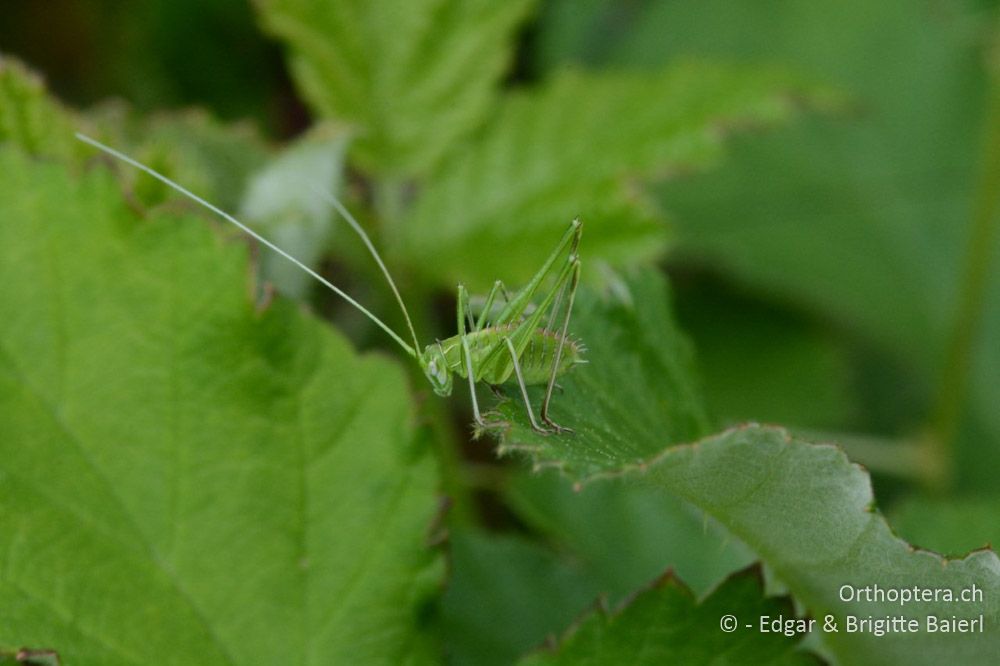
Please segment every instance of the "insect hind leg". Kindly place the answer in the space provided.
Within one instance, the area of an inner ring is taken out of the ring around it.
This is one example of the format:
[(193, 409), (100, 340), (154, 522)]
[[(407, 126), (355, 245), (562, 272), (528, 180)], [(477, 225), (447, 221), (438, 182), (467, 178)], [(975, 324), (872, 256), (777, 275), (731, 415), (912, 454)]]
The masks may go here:
[(578, 257), (573, 257), (572, 275), (569, 286), (568, 301), (562, 327), (559, 336), (559, 340), (540, 414), (542, 421), (557, 433), (574, 431), (572, 429), (562, 426), (553, 421), (548, 414), (551, 399), (554, 389), (557, 385), (555, 381), (568, 333), (568, 329), (580, 276), (580, 262)]

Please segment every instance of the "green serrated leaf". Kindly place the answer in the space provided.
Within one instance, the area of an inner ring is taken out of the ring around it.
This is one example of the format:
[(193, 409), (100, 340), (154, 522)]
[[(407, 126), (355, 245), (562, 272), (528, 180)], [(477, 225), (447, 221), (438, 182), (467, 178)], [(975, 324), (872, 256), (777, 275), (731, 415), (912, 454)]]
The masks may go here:
[[(263, 165), (268, 156), (267, 148), (258, 132), (248, 123), (221, 124), (203, 110), (195, 109), (146, 117), (136, 115), (130, 106), (119, 102), (108, 102), (80, 114), (65, 108), (47, 92), (40, 78), (13, 58), (0, 56), (0, 142), (11, 142), (32, 156), (55, 159), (67, 164), (95, 160), (94, 153), (74, 137), (81, 130), (129, 150), (143, 161), (170, 176), (182, 173), (188, 186), (224, 208), (233, 209), (239, 202), (249, 175)], [(141, 184), (135, 188), (136, 197), (149, 204), (158, 203), (170, 196), (166, 187), (148, 179), (139, 181), (136, 173), (125, 171), (126, 182)]]
[[(469, 149), (453, 155), (419, 197), (403, 231), (402, 250), (427, 275), (446, 285), (461, 280), (479, 289), (498, 277), (515, 283), (528, 277), (544, 258), (559, 230), (572, 218), (580, 215), (586, 226), (586, 256), (621, 263), (649, 260), (663, 252), (666, 235), (661, 219), (634, 182), (707, 167), (719, 159), (725, 134), (741, 126), (773, 124), (788, 119), (795, 111), (794, 95), (806, 96), (807, 90), (783, 72), (686, 62), (655, 73), (618, 72), (608, 73), (559, 72), (542, 89), (511, 94), (501, 107), (495, 119)], [(518, 252), (505, 251), (516, 244)]]
[[(893, 534), (883, 518), (874, 509), (869, 476), (835, 447), (797, 441), (778, 429), (753, 426), (728, 432), (692, 445), (668, 450), (650, 467), (650, 477), (707, 511), (756, 551), (814, 618), (833, 614), (840, 631), (822, 634), (827, 646), (847, 664), (936, 664), (945, 661), (974, 664), (985, 663), (1000, 650), (1000, 561), (994, 551), (977, 551), (962, 559), (948, 560), (928, 551), (917, 551)], [(916, 633), (891, 633), (880, 637), (871, 632), (849, 632), (849, 620), (898, 617), (917, 620)], [(878, 598), (877, 589), (950, 590), (956, 600), (918, 601), (906, 604)], [(928, 630), (930, 618), (978, 619), (981, 628), (974, 633), (935, 633)], [(957, 595), (976, 586), (982, 598), (962, 602)], [(862, 590), (845, 594), (844, 585)]]
[[(859, 0), (824, 5), (804, 0), (773, 0), (766, 12), (753, 3), (724, 0), (680, 0), (625, 10), (613, 0), (591, 1), (587, 29), (593, 34), (609, 23), (618, 26), (612, 38), (585, 52), (585, 39), (569, 39), (561, 13), (579, 11), (576, 0), (556, 0), (563, 10), (542, 23), (539, 37), (554, 62), (583, 59), (620, 67), (658, 67), (681, 56), (795, 63), (799, 69), (835, 81), (857, 100), (863, 112), (849, 122), (807, 124), (786, 133), (738, 143), (727, 166), (706, 177), (668, 185), (661, 200), (676, 215), (679, 247), (696, 256), (715, 273), (723, 272), (768, 298), (784, 300), (862, 336), (915, 374), (893, 382), (882, 381), (884, 393), (862, 402), (885, 433), (914, 428), (914, 417), (896, 423), (900, 393), (913, 393), (918, 419), (928, 412), (961, 301), (973, 202), (983, 156), (984, 122), (991, 83), (988, 68), (997, 28), (995, 12), (974, 1), (952, 0), (932, 4), (893, 0), (874, 4)], [(1000, 274), (993, 261), (992, 283), (982, 307), (984, 327), (972, 355), (969, 404), (964, 407), (965, 424), (955, 443), (956, 487), (996, 493), (996, 470), (1000, 464), (1000, 382)], [(1000, 239), (996, 239), (992, 257), (1000, 256)], [(893, 407), (889, 414), (878, 411), (885, 403)]]
[(59, 166), (34, 163), (10, 150), (0, 153), (0, 278), (4, 285), (0, 311), (0, 524), (0, 647), (41, 646), (57, 650), (69, 664), (421, 663), (433, 657), (433, 637), (419, 629), (442, 575), (441, 560), (427, 544), (427, 529), (436, 512), (435, 469), (424, 440), (415, 434), (403, 372), (382, 358), (358, 358), (342, 338), (285, 300), (257, 313), (250, 295), (245, 247), (221, 240), (204, 219), (162, 214), (139, 220), (121, 200), (118, 185), (102, 172), (75, 182)]
[[(204, 111), (196, 109), (147, 117), (136, 115), (130, 107), (111, 102), (88, 111), (87, 117), (98, 130), (93, 134), (108, 143), (119, 147), (172, 178), (180, 178), (188, 188), (226, 210), (235, 210), (242, 198), (250, 176), (265, 165), (269, 157), (268, 148), (257, 130), (248, 123), (223, 124)], [(122, 179), (132, 187), (137, 197), (149, 206), (173, 198), (176, 194), (160, 182), (141, 177), (135, 170), (122, 170)], [(95, 159), (93, 151), (89, 151), (88, 158)]]
[[(588, 299), (581, 302), (579, 331), (587, 331), (589, 364), (575, 371), (556, 403), (555, 420), (578, 430), (575, 434), (539, 436), (528, 427), (523, 408), (511, 402), (499, 407), (513, 424), (503, 438), (500, 448), (525, 452), (537, 465), (558, 466), (579, 482), (603, 475), (659, 485), (707, 513), (756, 553), (814, 618), (832, 614), (842, 630), (822, 635), (828, 646), (846, 664), (887, 664), (988, 663), (988, 658), (1000, 652), (1000, 561), (992, 551), (979, 551), (959, 560), (946, 560), (930, 552), (917, 551), (893, 534), (883, 518), (874, 510), (870, 478), (835, 446), (810, 444), (779, 429), (753, 425), (680, 446), (669, 415), (676, 404), (676, 379), (664, 371), (660, 356), (673, 337), (666, 322), (629, 315), (662, 309), (662, 290), (650, 290), (650, 276), (628, 282), (631, 309)], [(842, 599), (844, 585), (861, 588), (950, 590), (954, 594), (977, 585), (983, 596), (974, 602), (920, 601), (901, 606), (898, 601)], [(886, 618), (901, 615), (919, 621), (918, 633), (884, 635), (847, 631), (847, 618)], [(983, 633), (947, 634), (927, 632), (928, 617), (980, 619)], [(629, 336), (617, 334), (628, 321)]]
[(427, 172), (457, 140), (467, 135), (482, 122), (495, 98), (498, 81), (510, 61), (512, 34), (534, 4), (533, 0), (498, 2), (488, 0), (350, 0), (332, 3), (319, 0), (256, 0), (265, 28), (288, 43), (291, 69), (304, 96), (319, 116), (352, 122), (360, 130), (355, 155), (364, 168), (394, 175), (415, 175)]
[[(819, 658), (799, 650), (803, 633), (759, 632), (756, 622), (749, 630), (739, 618), (779, 617), (793, 622), (798, 618), (789, 599), (764, 598), (763, 582), (759, 571), (750, 569), (730, 578), (699, 604), (688, 589), (671, 575), (664, 576), (652, 587), (640, 593), (623, 608), (613, 613), (600, 609), (585, 618), (565, 636), (555, 650), (535, 653), (520, 661), (521, 666), (552, 664), (583, 665), (616, 664), (656, 665), (665, 664), (820, 664)], [(727, 633), (719, 629), (720, 618), (731, 614), (739, 623), (734, 631)]]
[(10, 142), (31, 155), (69, 161), (78, 157), (83, 152), (73, 137), (75, 121), (71, 113), (49, 97), (41, 78), (15, 59), (0, 54), (0, 145)]

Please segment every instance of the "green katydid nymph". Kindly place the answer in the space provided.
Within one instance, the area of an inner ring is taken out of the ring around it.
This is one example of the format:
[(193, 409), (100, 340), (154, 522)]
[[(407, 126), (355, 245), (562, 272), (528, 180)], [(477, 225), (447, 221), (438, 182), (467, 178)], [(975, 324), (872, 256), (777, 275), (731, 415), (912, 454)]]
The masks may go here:
[[(542, 433), (573, 432), (551, 420), (549, 410), (556, 379), (583, 361), (583, 344), (569, 336), (568, 329), (580, 275), (580, 260), (577, 252), (582, 228), (580, 220), (574, 220), (543, 264), (523, 289), (511, 296), (500, 281), (496, 282), (486, 297), (478, 316), (473, 313), (468, 292), (462, 285), (458, 286), (457, 316), (458, 334), (422, 347), (418, 341), (409, 313), (385, 264), (367, 234), (347, 209), (333, 195), (317, 189), (317, 194), (324, 197), (358, 234), (384, 275), (404, 315), (412, 345), (362, 305), (309, 267), (229, 214), (160, 173), (130, 157), (88, 136), (76, 134), (80, 140), (150, 175), (231, 223), (253, 238), (293, 263), (352, 305), (388, 334), (404, 351), (416, 360), (436, 394), (450, 396), (453, 386), (453, 374), (468, 380), (476, 426), (484, 429), (503, 424), (486, 422), (480, 410), (475, 389), (476, 382), (485, 382), (495, 388), (501, 384), (516, 382), (533, 429)], [(527, 385), (547, 385), (538, 419), (530, 403)], [(545, 292), (537, 304), (532, 301), (544, 288)]]

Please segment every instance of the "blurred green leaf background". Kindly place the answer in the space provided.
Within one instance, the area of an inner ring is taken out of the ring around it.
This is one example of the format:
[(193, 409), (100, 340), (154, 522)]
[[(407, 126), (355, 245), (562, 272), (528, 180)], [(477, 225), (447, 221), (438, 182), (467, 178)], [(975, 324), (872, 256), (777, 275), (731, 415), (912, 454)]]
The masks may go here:
[[(455, 282), (482, 293), (498, 278), (515, 287), (532, 274), (573, 215), (584, 218), (582, 312), (572, 331), (587, 340), (602, 368), (569, 378), (555, 402), (584, 425), (579, 439), (537, 442), (523, 426), (519, 402), (499, 405), (515, 426), (500, 437), (501, 450), (529, 453), (498, 460), (491, 439), (472, 440), (467, 395), (438, 401), (415, 372), (410, 383), (420, 429), (436, 456), (452, 567), (439, 600), (409, 599), (422, 629), (451, 663), (509, 663), (558, 635), (569, 655), (592, 639), (592, 654), (614, 654), (613, 613), (582, 619), (576, 639), (563, 633), (602, 594), (613, 609), (671, 568), (705, 605), (727, 597), (746, 607), (781, 602), (757, 598), (746, 573), (720, 582), (758, 558), (766, 564), (770, 592), (787, 592), (808, 611), (830, 607), (792, 555), (730, 510), (717, 511), (701, 491), (684, 492), (643, 467), (659, 453), (748, 421), (785, 426), (796, 441), (834, 442), (871, 474), (875, 501), (894, 532), (914, 545), (957, 557), (1000, 539), (1000, 126), (996, 4), (986, 0), (846, 0), (831, 6), (803, 0), (466, 0), (214, 0), (158, 0), (130, 5), (104, 0), (9, 1), (1, 8), (0, 146), (77, 177), (103, 163), (71, 136), (76, 129), (94, 133), (241, 216), (325, 274), (400, 330), (403, 321), (370, 256), (304, 185), (312, 177), (340, 195), (372, 234), (398, 280), (424, 342), (454, 334)], [(362, 317), (255, 247), (248, 299), (266, 312), (274, 287), (344, 332), (358, 348), (397, 351)], [(48, 187), (72, 211), (71, 186), (8, 157), (24, 182), (0, 173), (10, 192), (2, 226), (38, 216)], [(116, 171), (132, 210), (190, 211), (161, 185), (121, 168)], [(880, 655), (871, 645), (844, 643), (809, 648), (842, 663), (904, 663), (912, 646)], [(838, 461), (788, 491), (808, 494), (826, 480), (849, 495), (867, 484)], [(662, 595), (669, 609), (692, 603), (670, 581), (641, 593), (620, 617), (641, 624), (642, 609)], [(795, 643), (745, 647), (779, 663)], [(767, 428), (757, 431), (762, 448), (779, 437)], [(635, 409), (615, 423), (616, 400)], [(525, 461), (564, 472), (528, 473)], [(433, 533), (425, 507), (412, 513)], [(902, 543), (880, 533), (886, 553)], [(95, 205), (94, 217), (124, 215)]]

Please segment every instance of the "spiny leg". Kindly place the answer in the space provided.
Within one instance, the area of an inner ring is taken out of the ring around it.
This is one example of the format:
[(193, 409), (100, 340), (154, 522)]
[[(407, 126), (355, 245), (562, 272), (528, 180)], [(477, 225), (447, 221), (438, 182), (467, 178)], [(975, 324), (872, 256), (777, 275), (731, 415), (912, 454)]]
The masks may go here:
[(521, 371), (515, 348), (509, 337), (505, 337), (504, 340), (510, 353), (512, 365), (514, 370), (525, 405), (526, 410), (533, 430), (542, 434), (547, 434), (551, 432), (539, 425), (535, 418), (530, 402), (525, 382)]
[(555, 356), (540, 414), (543, 422), (558, 432), (573, 432), (570, 428), (563, 427), (556, 423), (548, 416), (548, 412), (557, 374), (568, 332), (568, 327), (574, 304), (576, 291), (578, 286), (580, 271), (580, 262), (577, 256), (573, 262), (573, 272), (570, 285), (566, 312), (559, 338)]

